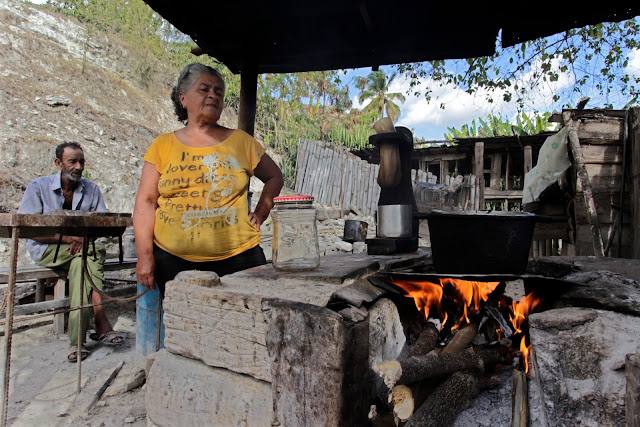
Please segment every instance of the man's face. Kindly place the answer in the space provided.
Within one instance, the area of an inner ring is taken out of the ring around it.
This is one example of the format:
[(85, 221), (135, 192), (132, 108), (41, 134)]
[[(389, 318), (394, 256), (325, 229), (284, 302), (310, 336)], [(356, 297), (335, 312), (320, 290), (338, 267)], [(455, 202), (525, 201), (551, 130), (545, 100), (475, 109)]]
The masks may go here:
[(83, 150), (70, 147), (65, 147), (62, 157), (62, 160), (56, 158), (55, 163), (57, 167), (62, 173), (62, 179), (67, 182), (72, 183), (76, 183), (81, 179), (84, 168), (85, 160)]

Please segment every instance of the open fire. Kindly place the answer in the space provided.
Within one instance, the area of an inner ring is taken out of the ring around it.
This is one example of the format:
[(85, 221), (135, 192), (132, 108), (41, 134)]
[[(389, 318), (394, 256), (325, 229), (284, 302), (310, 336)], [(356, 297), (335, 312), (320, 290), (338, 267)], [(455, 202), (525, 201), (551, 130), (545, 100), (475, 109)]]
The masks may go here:
[[(417, 309), (424, 314), (425, 319), (433, 318), (441, 322), (440, 331), (448, 330), (453, 333), (460, 328), (471, 323), (469, 316), (477, 316), (501, 282), (492, 282), (474, 281), (452, 278), (441, 278), (437, 283), (394, 278), (393, 283), (407, 292), (407, 297), (413, 298)], [(501, 330), (506, 323), (499, 321), (501, 328), (496, 330), (499, 337), (515, 335), (520, 338), (519, 348), (522, 355), (523, 370), (528, 371), (527, 357), (530, 349), (526, 332), (522, 328), (529, 314), (543, 301), (532, 292), (518, 302), (510, 302), (502, 295), (496, 295), (498, 312), (503, 316), (507, 315), (511, 323), (512, 331)], [(445, 300), (449, 306), (453, 306), (455, 312), (462, 313), (454, 322), (449, 320), (451, 310), (444, 310)], [(496, 317), (496, 311), (492, 310), (492, 315)]]
[(512, 365), (514, 370), (528, 372), (528, 357), (530, 349), (527, 318), (542, 303), (542, 299), (531, 292), (519, 301), (514, 301), (504, 294), (506, 281), (477, 281), (446, 277), (427, 280), (391, 276), (384, 280), (405, 291), (405, 297), (413, 299), (421, 320), (410, 326), (408, 335), (409, 351), (395, 360), (378, 363), (377, 370), (389, 390), (389, 407), (397, 425), (424, 425), (439, 424), (435, 418), (450, 416), (455, 420), (455, 412), (460, 410), (482, 390), (496, 385), (495, 373), (497, 368)]

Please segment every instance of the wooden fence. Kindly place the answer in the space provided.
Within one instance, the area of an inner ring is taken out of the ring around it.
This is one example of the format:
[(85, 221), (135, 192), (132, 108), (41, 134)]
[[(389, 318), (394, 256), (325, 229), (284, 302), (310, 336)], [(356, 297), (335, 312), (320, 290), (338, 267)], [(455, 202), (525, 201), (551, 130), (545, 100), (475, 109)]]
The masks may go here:
[[(346, 210), (351, 206), (356, 206), (364, 215), (373, 215), (376, 209), (380, 193), (380, 188), (377, 182), (379, 165), (369, 163), (350, 153), (345, 149), (323, 142), (300, 139), (297, 153), (295, 193), (314, 196), (316, 202), (326, 206), (342, 207)], [(412, 177), (414, 181), (428, 182), (430, 178), (426, 172), (412, 170)]]

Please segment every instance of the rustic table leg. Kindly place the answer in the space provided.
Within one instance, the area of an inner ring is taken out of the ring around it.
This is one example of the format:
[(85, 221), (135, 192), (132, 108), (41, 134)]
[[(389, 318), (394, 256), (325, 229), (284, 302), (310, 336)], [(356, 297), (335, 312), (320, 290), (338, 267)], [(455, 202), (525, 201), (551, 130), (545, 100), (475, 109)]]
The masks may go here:
[(2, 425), (5, 426), (7, 421), (10, 375), (11, 352), (13, 320), (15, 289), (18, 252), (19, 232), (17, 228), (13, 226), (11, 234), (12, 243), (10, 261), (9, 281), (8, 288), (5, 295), (6, 301), (6, 314), (5, 331), (4, 354), (4, 380), (3, 389), (2, 412)]

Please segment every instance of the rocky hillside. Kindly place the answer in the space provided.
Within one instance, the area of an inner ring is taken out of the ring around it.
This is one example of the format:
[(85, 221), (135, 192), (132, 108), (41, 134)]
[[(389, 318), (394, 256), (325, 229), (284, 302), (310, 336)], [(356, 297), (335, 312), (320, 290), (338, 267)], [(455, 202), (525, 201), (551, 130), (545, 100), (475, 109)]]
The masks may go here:
[[(58, 143), (69, 140), (78, 141), (84, 148), (87, 161), (86, 170), (101, 187), (110, 210), (116, 212), (132, 212), (145, 149), (156, 135), (179, 128), (168, 95), (177, 76), (164, 70), (161, 64), (153, 64), (154, 74), (146, 77), (144, 86), (135, 72), (137, 62), (124, 45), (115, 40), (94, 32), (87, 38), (87, 29), (74, 20), (48, 11), (35, 5), (14, 0), (0, 0), (0, 212), (16, 212), (25, 187), (35, 177), (55, 172), (54, 149)], [(0, 243), (0, 265), (8, 265), (7, 241)], [(233, 114), (226, 112), (221, 123), (235, 128)], [(24, 256), (26, 245), (21, 244), (21, 263), (29, 261)]]

